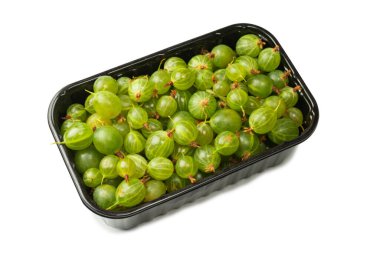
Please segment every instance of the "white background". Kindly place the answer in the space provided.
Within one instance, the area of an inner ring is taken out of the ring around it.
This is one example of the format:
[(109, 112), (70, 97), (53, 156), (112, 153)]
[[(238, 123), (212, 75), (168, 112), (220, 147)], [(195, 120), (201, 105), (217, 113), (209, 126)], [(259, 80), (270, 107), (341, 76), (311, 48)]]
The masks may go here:
[[(257, 1), (185, 1), (155, 1), (149, 4), (142, 1), (34, 1), (1, 1), (0, 6), (0, 145), (1, 151), (0, 172), (0, 252), (32, 251), (37, 252), (138, 252), (144, 251), (169, 252), (380, 252), (380, 215), (379, 126), (380, 56), (379, 13), (374, 1)], [(95, 217), (81, 202), (59, 153), (55, 146), (47, 122), (47, 108), (52, 97), (62, 86), (219, 28), (242, 21), (265, 27), (277, 37), (317, 100), (320, 108), (320, 122), (313, 136), (298, 147), (295, 154), (285, 163), (272, 170), (229, 187), (222, 191), (128, 231), (122, 231), (111, 228)]]

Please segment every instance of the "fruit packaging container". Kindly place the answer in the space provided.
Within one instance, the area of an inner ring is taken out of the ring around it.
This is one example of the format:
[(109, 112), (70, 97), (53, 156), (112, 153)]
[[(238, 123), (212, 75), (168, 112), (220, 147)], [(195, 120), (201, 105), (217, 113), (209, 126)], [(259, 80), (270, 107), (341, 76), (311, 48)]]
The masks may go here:
[(303, 80), (276, 38), (269, 32), (262, 28), (251, 24), (234, 24), (187, 41), (122, 65), (65, 86), (53, 97), (48, 110), (48, 123), (54, 138), (58, 142), (62, 140), (60, 129), (67, 107), (73, 103), (84, 103), (87, 94), (85, 90), (92, 90), (92, 86), (97, 77), (104, 75), (110, 75), (116, 78), (123, 76), (130, 77), (154, 73), (163, 58), (168, 58), (172, 56), (178, 56), (187, 61), (193, 56), (200, 53), (204, 50), (211, 50), (215, 45), (223, 43), (235, 48), (236, 41), (243, 35), (251, 33), (258, 35), (269, 47), (279, 46), (282, 59), (280, 68), (284, 70), (291, 70), (290, 82), (291, 87), (298, 85), (302, 88), (299, 94), (299, 99), (297, 107), (302, 110), (304, 117), (303, 130), (297, 139), (273, 147), (247, 160), (230, 167), (219, 170), (214, 174), (194, 184), (188, 186), (176, 192), (169, 193), (154, 201), (142, 204), (124, 211), (107, 211), (99, 208), (92, 199), (88, 188), (84, 185), (80, 174), (76, 171), (73, 157), (74, 153), (63, 145), (57, 145), (80, 197), (85, 206), (95, 214), (101, 217), (110, 226), (122, 229), (128, 229), (152, 219), (169, 211), (175, 209), (236, 182), (280, 163), (291, 153), (295, 146), (309, 138), (316, 128), (319, 116), (318, 107), (316, 102)]

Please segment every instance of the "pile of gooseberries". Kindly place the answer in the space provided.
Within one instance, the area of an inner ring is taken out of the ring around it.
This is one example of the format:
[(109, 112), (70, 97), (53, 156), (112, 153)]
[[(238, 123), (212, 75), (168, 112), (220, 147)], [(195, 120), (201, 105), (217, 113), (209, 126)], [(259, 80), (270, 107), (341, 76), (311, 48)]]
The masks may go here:
[(237, 40), (235, 50), (224, 44), (217, 45), (208, 52), (204, 50), (187, 61), (179, 57), (175, 56), (163, 60), (157, 70), (144, 76), (115, 78), (111, 76), (101, 76), (96, 79), (83, 104), (75, 103), (68, 107), (61, 128), (63, 141), (59, 143), (74, 151), (74, 161), (76, 170), (82, 175), (84, 185), (88, 187), (94, 201), (100, 208), (108, 210), (124, 210), (142, 203), (155, 200), (170, 192), (177, 191), (190, 184), (194, 184), (217, 171), (228, 169), (231, 165), (248, 159), (271, 147), (294, 140), (302, 130), (303, 114), (296, 106), (298, 101), (300, 86), (289, 86), (291, 71), (282, 69), (279, 46), (265, 47), (265, 43), (255, 34), (247, 34)]

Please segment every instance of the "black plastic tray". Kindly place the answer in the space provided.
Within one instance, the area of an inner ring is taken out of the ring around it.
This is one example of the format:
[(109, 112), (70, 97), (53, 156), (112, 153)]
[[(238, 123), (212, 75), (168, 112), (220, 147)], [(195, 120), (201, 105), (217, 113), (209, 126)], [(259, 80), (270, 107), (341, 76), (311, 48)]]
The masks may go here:
[(98, 215), (102, 217), (107, 224), (122, 229), (128, 229), (185, 204), (238, 181), (251, 175), (262, 171), (283, 161), (290, 153), (294, 146), (306, 140), (314, 131), (317, 125), (319, 116), (318, 108), (315, 100), (278, 41), (272, 34), (260, 27), (250, 24), (235, 24), (190, 40), (144, 57), (71, 84), (63, 88), (53, 97), (48, 110), (48, 123), (56, 142), (61, 141), (60, 126), (67, 107), (73, 103), (83, 103), (87, 94), (84, 89), (91, 90), (93, 83), (98, 76), (105, 75), (110, 75), (116, 78), (123, 76), (136, 76), (154, 73), (162, 59), (177, 55), (188, 61), (193, 55), (198, 54), (204, 49), (211, 50), (213, 46), (222, 43), (226, 44), (234, 48), (238, 38), (245, 34), (252, 33), (259, 36), (271, 47), (279, 45), (282, 58), (281, 67), (292, 72), (290, 79), (290, 86), (300, 85), (302, 89), (297, 107), (301, 109), (304, 115), (303, 131), (298, 138), (290, 142), (279, 145), (234, 166), (220, 171), (196, 184), (187, 186), (179, 191), (170, 193), (155, 201), (142, 204), (123, 212), (106, 211), (98, 208), (92, 199), (87, 188), (83, 183), (80, 175), (75, 169), (73, 159), (73, 153), (63, 145), (57, 145), (81, 199), (85, 206)]

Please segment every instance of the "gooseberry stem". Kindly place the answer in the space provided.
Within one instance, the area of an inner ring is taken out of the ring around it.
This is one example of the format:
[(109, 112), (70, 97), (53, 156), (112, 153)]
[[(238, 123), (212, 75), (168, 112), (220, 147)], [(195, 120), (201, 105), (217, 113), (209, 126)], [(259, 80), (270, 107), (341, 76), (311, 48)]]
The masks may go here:
[(107, 210), (111, 210), (115, 208), (119, 203), (120, 202), (115, 202), (115, 203), (106, 209)]
[(193, 176), (189, 176), (188, 178), (192, 184), (196, 183), (196, 180)]

